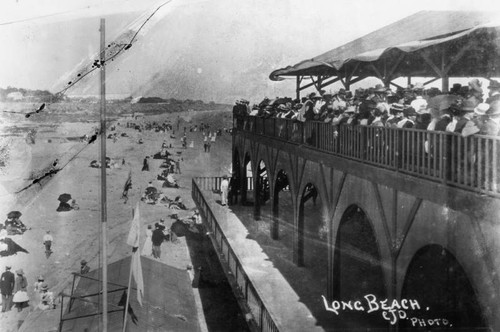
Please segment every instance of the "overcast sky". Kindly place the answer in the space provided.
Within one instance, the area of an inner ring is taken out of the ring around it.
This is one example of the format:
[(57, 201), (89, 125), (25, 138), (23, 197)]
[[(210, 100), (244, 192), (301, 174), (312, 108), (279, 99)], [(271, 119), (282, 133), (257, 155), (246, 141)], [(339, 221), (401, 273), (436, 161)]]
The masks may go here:
[[(113, 36), (142, 14), (151, 12), (164, 1), (149, 0), (0, 0), (0, 42), (3, 50), (0, 54), (0, 87), (13, 86), (34, 89), (53, 89), (55, 83), (64, 75), (71, 71), (84, 59), (98, 50), (98, 34), (95, 30), (82, 31), (81, 19), (96, 18), (118, 14), (122, 14), (107, 22), (107, 36)], [(176, 13), (175, 8), (183, 8), (184, 12), (191, 10), (201, 15), (200, 20), (215, 16), (220, 20), (237, 16), (242, 18), (241, 25), (250, 20), (249, 26), (265, 25), (268, 32), (273, 35), (274, 40), (285, 40), (296, 45), (298, 55), (291, 54), (287, 57), (291, 63), (281, 63), (278, 68), (293, 64), (304, 59), (304, 56), (312, 57), (421, 10), (500, 10), (500, 1), (496, 0), (465, 1), (459, 0), (448, 1), (436, 0), (403, 1), (399, 0), (270, 0), (173, 0), (158, 13), (157, 18), (168, 19)], [(91, 41), (84, 39), (81, 34), (92, 34), (96, 37)], [(55, 27), (65, 27), (57, 35), (51, 35)], [(182, 36), (182, 31), (165, 31), (166, 34), (177, 33)], [(57, 59), (57, 68), (51, 61), (46, 59)], [(79, 45), (79, 40), (84, 40), (85, 45)], [(205, 10), (196, 11), (201, 5)], [(253, 38), (251, 33), (244, 38)], [(257, 34), (255, 38), (266, 38)], [(307, 50), (302, 49), (303, 45), (307, 45)], [(130, 91), (119, 91), (125, 93)]]

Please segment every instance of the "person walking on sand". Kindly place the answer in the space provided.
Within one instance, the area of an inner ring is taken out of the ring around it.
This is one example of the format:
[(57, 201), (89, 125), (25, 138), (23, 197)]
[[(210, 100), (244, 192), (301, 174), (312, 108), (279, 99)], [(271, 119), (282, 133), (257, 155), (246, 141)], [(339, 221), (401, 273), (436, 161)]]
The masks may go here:
[(151, 236), (152, 244), (152, 253), (154, 258), (156, 258), (160, 259), (161, 257), (161, 245), (165, 238), (165, 236), (163, 232), (164, 228), (159, 223), (155, 224), (155, 229), (152, 233), (152, 238)]
[(203, 138), (204, 145), (204, 151), (205, 153), (209, 151), (207, 151), (208, 149), (208, 136), (204, 134), (203, 133), (204, 139)]
[(12, 306), (13, 292), (15, 284), (15, 278), (14, 274), (10, 271), (12, 266), (8, 265), (5, 268), (5, 272), (2, 273), (0, 281), (0, 286), (2, 298), (2, 312), (10, 311)]
[(227, 200), (229, 187), (229, 183), (227, 175), (224, 175), (221, 184), (221, 204), (222, 206), (226, 206), (227, 204)]
[(152, 233), (153, 233), (151, 225), (148, 225), (146, 231), (146, 237), (144, 245), (142, 250), (141, 255), (146, 256), (150, 256), (153, 254), (152, 247)]
[(29, 298), (27, 293), (27, 289), (28, 283), (26, 278), (22, 269), (16, 271), (14, 291), (13, 301), (19, 312), (21, 312), (24, 308), (29, 306), (28, 301), (29, 303)]
[(149, 171), (149, 156), (146, 156), (143, 161), (143, 164), (142, 171)]
[(43, 238), (43, 243), (45, 246), (45, 250), (46, 258), (48, 259), (53, 252), (51, 249), (51, 246), (53, 242), (53, 238), (50, 233), (50, 230), (47, 230), (46, 233)]
[(181, 173), (180, 164), (181, 158), (179, 157), (178, 157), (175, 162), (175, 173), (178, 174), (183, 174)]

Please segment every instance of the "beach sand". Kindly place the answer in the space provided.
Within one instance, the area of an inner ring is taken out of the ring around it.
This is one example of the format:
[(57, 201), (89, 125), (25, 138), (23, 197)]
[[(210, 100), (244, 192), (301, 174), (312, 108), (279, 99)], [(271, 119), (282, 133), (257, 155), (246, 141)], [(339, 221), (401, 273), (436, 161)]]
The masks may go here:
[[(0, 259), (0, 270), (4, 271), (9, 263), (14, 271), (22, 267), (28, 280), (28, 292), (34, 300), (33, 285), (38, 275), (43, 275), (54, 295), (63, 292), (68, 293), (72, 279), (71, 272), (79, 272), (80, 260), (85, 258), (93, 269), (98, 267), (99, 261), (101, 218), (100, 198), (101, 194), (100, 169), (89, 167), (91, 160), (99, 160), (100, 139), (89, 145), (68, 140), (64, 138), (79, 136), (95, 127), (95, 123), (71, 123), (59, 127), (57, 131), (37, 138), (37, 143), (32, 146), (19, 142), (19, 150), (31, 150), (31, 155), (17, 153), (4, 174), (4, 186), (0, 190), (0, 195), (5, 195), (6, 200), (2, 201), (2, 212), (15, 209), (22, 212), (21, 220), (31, 229), (24, 234), (10, 237), (17, 243), (28, 250), (29, 254), (21, 253)], [(229, 171), (231, 156), (231, 135), (225, 132), (213, 145), (210, 154), (203, 153), (202, 133), (187, 131), (188, 143), (194, 141), (194, 148), (182, 149), (178, 130), (175, 139), (170, 138), (171, 132), (159, 133), (152, 131), (139, 132), (125, 126), (126, 120), (117, 120), (122, 124), (115, 129), (120, 133), (127, 133), (128, 137), (119, 137), (116, 143), (107, 138), (107, 156), (119, 164), (119, 168), (107, 169), (107, 198), (108, 262), (113, 262), (130, 255), (131, 250), (125, 243), (132, 217), (132, 211), (149, 181), (170, 198), (181, 196), (189, 211), (170, 210), (165, 205), (151, 205), (140, 202), (143, 229), (164, 218), (168, 226), (173, 220), (167, 216), (177, 212), (181, 218), (192, 215), (191, 180), (193, 176), (219, 176)], [(25, 326), (37, 326), (42, 331), (52, 331), (58, 327), (60, 308), (42, 313), (35, 306), (35, 301), (31, 301), (31, 306), (20, 313), (13, 311), (0, 315), (0, 331), (16, 331), (19, 324), (26, 321)], [(179, 150), (184, 160), (181, 164), (182, 174), (175, 175), (182, 188), (161, 188), (161, 181), (156, 180), (161, 160), (150, 159), (150, 172), (141, 171), (144, 157), (159, 152), (164, 140), (174, 148), (168, 150), (174, 154)], [(210, 124), (213, 130), (232, 126), (232, 118), (229, 111), (207, 111), (181, 115), (181, 119), (189, 119), (191, 123), (181, 120), (180, 129), (203, 122)], [(14, 190), (26, 184), (26, 176), (36, 168), (46, 167), (58, 157), (63, 168), (42, 187), (36, 185), (19, 194), (13, 194)], [(185, 238), (180, 238), (178, 243), (167, 242), (163, 245), (162, 262), (183, 269), (191, 264)], [(57, 199), (61, 193), (69, 193), (77, 202), (79, 209), (67, 212), (56, 212), (59, 203)], [(54, 237), (53, 253), (47, 260), (41, 239), (48, 229)], [(133, 186), (129, 193), (128, 203), (124, 204), (121, 195), (129, 171), (131, 171)], [(146, 122), (171, 120), (174, 124), (178, 113), (145, 117), (142, 121)], [(139, 137), (143, 139), (144, 144), (138, 144)], [(11, 180), (15, 173), (17, 181)], [(31, 162), (27, 168), (29, 158)]]

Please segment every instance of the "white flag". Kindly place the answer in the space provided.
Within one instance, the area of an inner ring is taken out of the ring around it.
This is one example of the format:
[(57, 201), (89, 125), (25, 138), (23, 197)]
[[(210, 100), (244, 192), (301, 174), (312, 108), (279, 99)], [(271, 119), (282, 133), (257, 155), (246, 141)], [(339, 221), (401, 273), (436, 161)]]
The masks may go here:
[(136, 206), (133, 219), (131, 225), (127, 240), (127, 244), (133, 247), (137, 248), (139, 247), (140, 231), (140, 225), (141, 227), (139, 208), (139, 201)]
[(142, 301), (144, 294), (144, 286), (142, 270), (140, 251), (138, 249), (132, 256), (131, 264), (132, 272), (137, 288), (137, 299), (140, 305), (142, 306)]
[(135, 209), (134, 216), (128, 236), (127, 240), (127, 244), (137, 249), (132, 253), (131, 266), (131, 271), (137, 286), (137, 299), (142, 307), (142, 299), (144, 295), (144, 286), (140, 254), (140, 250), (138, 250), (139, 244), (141, 224), (140, 217), (139, 206), (139, 202), (138, 202)]

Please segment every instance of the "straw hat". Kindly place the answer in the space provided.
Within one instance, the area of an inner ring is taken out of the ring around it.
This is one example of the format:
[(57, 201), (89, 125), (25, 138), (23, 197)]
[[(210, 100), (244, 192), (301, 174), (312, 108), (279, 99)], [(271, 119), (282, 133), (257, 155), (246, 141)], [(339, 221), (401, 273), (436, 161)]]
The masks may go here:
[(489, 104), (485, 103), (479, 103), (474, 109), (474, 113), (478, 115), (485, 115), (488, 110), (489, 110), (490, 106)]

